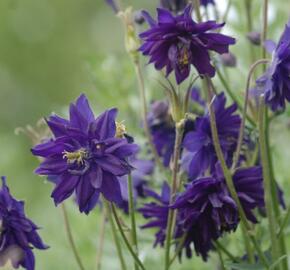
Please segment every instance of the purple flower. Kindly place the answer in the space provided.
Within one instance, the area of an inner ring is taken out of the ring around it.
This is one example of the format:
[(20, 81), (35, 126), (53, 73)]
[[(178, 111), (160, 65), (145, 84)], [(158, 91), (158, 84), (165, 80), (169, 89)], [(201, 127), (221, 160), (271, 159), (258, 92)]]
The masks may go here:
[(140, 49), (143, 54), (150, 57), (149, 63), (154, 63), (157, 70), (160, 70), (166, 67), (166, 74), (167, 76), (174, 70), (177, 83), (179, 84), (189, 76), (192, 64), (194, 65), (200, 75), (208, 75), (212, 78), (215, 74), (215, 70), (210, 61), (209, 51), (214, 51), (220, 54), (228, 52), (229, 45), (234, 44), (235, 39), (212, 31), (224, 27), (224, 24), (218, 24), (214, 21), (209, 21), (202, 23), (196, 23), (192, 18), (192, 8), (189, 4), (182, 14), (177, 16), (172, 15), (168, 10), (162, 9), (157, 9), (158, 16), (156, 21), (144, 10), (144, 17), (150, 25), (150, 29), (140, 34), (141, 38), (144, 42)]
[[(183, 142), (183, 146), (187, 151), (183, 153), (183, 159), (182, 163), (183, 167), (188, 173), (190, 178), (193, 179), (201, 175), (209, 169), (214, 172), (217, 159), (212, 138), (210, 123), (210, 118), (208, 112), (202, 117), (198, 117), (195, 122), (195, 129), (185, 135)], [(241, 120), (239, 116), (235, 114), (237, 107), (236, 103), (226, 108), (226, 98), (223, 92), (215, 98), (213, 105), (216, 117), (216, 121), (220, 144), (226, 159), (230, 164), (232, 157), (234, 149), (235, 150), (238, 137)]]
[(101, 114), (98, 118), (95, 118), (85, 95), (81, 95), (77, 100), (75, 104), (70, 104), (70, 119), (67, 120), (55, 115), (50, 116), (47, 123), (55, 137), (46, 142), (36, 146), (32, 149), (32, 153), (37, 156), (45, 159), (36, 170), (36, 174), (52, 176), (57, 180), (56, 186), (51, 195), (57, 205), (69, 197), (75, 192), (80, 211), (88, 214), (95, 206), (98, 201), (101, 192), (107, 200), (118, 203), (122, 200), (120, 185), (118, 177), (128, 174), (132, 169), (127, 159), (138, 150), (137, 145), (128, 143), (127, 139), (124, 138), (125, 133), (125, 129), (124, 125), (115, 121), (117, 113), (117, 109), (110, 109)]
[(187, 5), (188, 4), (188, 0), (161, 0), (160, 2), (160, 6), (165, 9), (167, 9), (176, 14), (183, 11)]
[(158, 245), (163, 246), (166, 236), (166, 232), (168, 213), (169, 209), (170, 195), (170, 188), (167, 182), (163, 182), (162, 191), (160, 195), (151, 190), (147, 189), (147, 196), (154, 198), (156, 202), (147, 203), (142, 207), (137, 210), (146, 218), (151, 220), (146, 224), (140, 227), (143, 229), (150, 228), (157, 228), (158, 230), (155, 236), (155, 240), (154, 247)]
[(35, 248), (43, 250), (49, 248), (42, 241), (37, 232), (38, 228), (31, 220), (26, 217), (24, 210), (24, 202), (15, 200), (10, 193), (9, 189), (6, 184), (6, 180), (2, 176), (2, 187), (0, 190), (0, 218), (1, 222), (0, 245), (0, 266), (5, 266), (10, 261), (12, 265), (15, 269), (21, 266), (28, 270), (35, 270), (35, 258), (32, 250)]
[[(184, 243), (184, 248), (188, 257), (192, 256), (190, 245), (194, 243), (195, 250), (198, 256), (200, 254), (205, 261), (208, 257), (208, 253), (212, 248), (212, 241), (217, 239), (225, 232), (235, 231), (238, 225), (239, 221), (238, 209), (227, 188), (219, 167), (214, 176), (201, 178), (193, 181), (187, 186), (185, 192), (181, 193), (171, 207), (178, 210), (178, 224), (182, 229), (179, 233), (180, 237), (186, 232), (186, 240)], [(234, 184), (240, 200), (247, 217), (251, 221), (255, 223), (258, 222), (252, 212), (253, 209), (264, 206), (264, 200), (262, 171), (260, 167), (255, 167), (251, 168), (245, 168), (237, 170), (233, 177)]]
[[(136, 201), (138, 197), (143, 198), (147, 197), (146, 196), (146, 192), (145, 190), (148, 183), (146, 177), (152, 174), (154, 169), (154, 162), (149, 160), (144, 160), (138, 159), (135, 157), (131, 159), (130, 158), (130, 163), (134, 169), (132, 172), (133, 190), (134, 200)], [(128, 192), (128, 181), (127, 176), (124, 176), (119, 178), (120, 182), (122, 198), (122, 202), (118, 204), (118, 208), (119, 207), (124, 210), (125, 213), (128, 213), (128, 203), (129, 199)]]
[(281, 38), (277, 46), (276, 46), (271, 42), (266, 42), (267, 49), (273, 52), (273, 58), (271, 66), (267, 70), (257, 81), (257, 85), (259, 89), (262, 89), (265, 94), (265, 100), (267, 104), (268, 104), (272, 111), (280, 111), (285, 109), (285, 101), (290, 101), (290, 76), (289, 78), (290, 70), (290, 37), (289, 39), (290, 31), (290, 20), (286, 26)]

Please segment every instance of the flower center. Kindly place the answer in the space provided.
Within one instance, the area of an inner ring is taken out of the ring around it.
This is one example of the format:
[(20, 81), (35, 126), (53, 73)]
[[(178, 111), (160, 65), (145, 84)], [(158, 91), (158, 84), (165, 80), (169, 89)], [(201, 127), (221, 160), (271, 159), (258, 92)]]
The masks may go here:
[(74, 152), (63, 151), (63, 158), (66, 158), (68, 164), (72, 164), (76, 162), (79, 165), (83, 165), (84, 163), (84, 159), (87, 158), (88, 154), (86, 150), (82, 148)]
[(116, 126), (116, 135), (114, 135), (118, 138), (123, 138), (126, 133), (126, 127), (123, 122), (123, 121), (121, 122), (115, 122)]
[(181, 50), (178, 61), (179, 61), (179, 65), (183, 66), (187, 66), (189, 63), (189, 58), (190, 58), (188, 50), (185, 48), (181, 49)]

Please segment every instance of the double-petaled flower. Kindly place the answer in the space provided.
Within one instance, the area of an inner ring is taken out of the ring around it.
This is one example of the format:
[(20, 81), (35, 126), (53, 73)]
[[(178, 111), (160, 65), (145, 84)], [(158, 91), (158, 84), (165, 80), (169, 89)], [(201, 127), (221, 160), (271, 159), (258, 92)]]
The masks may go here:
[(10, 263), (13, 268), (18, 268), (21, 266), (28, 270), (35, 270), (35, 260), (33, 252), (33, 248), (35, 248), (43, 250), (48, 248), (42, 241), (37, 232), (38, 228), (31, 220), (26, 217), (24, 210), (24, 201), (18, 201), (12, 197), (8, 188), (4, 177), (2, 177), (2, 187), (0, 190), (0, 223), (1, 221), (0, 229), (0, 267)]
[[(217, 240), (225, 232), (235, 231), (239, 223), (239, 216), (237, 204), (232, 198), (225, 183), (224, 177), (218, 165), (215, 174), (209, 177), (200, 178), (191, 182), (186, 188), (184, 192), (179, 195), (174, 203), (171, 207), (178, 210), (178, 217), (177, 222), (178, 234), (181, 238), (185, 233), (184, 249), (188, 257), (192, 257), (191, 243), (193, 243), (197, 255), (201, 255), (204, 260), (208, 258), (208, 253), (212, 248), (212, 241)], [(249, 221), (255, 223), (258, 221), (252, 211), (256, 208), (264, 206), (264, 197), (262, 171), (260, 167), (238, 169), (233, 176), (233, 182), (242, 206)]]
[(91, 109), (85, 96), (81, 95), (77, 100), (75, 104), (70, 104), (70, 115), (69, 120), (64, 119), (56, 115), (52, 115), (47, 119), (47, 123), (54, 137), (47, 141), (34, 147), (31, 153), (44, 159), (40, 165), (36, 170), (36, 174), (45, 175), (57, 179), (56, 186), (51, 195), (57, 205), (69, 197), (75, 192), (78, 205), (81, 212), (89, 213), (95, 207), (101, 193), (107, 200), (118, 203), (122, 200), (120, 185), (118, 177), (128, 174), (132, 168), (127, 159), (138, 150), (137, 145), (128, 142), (125, 136), (126, 132), (124, 124), (116, 122), (117, 109), (111, 109), (106, 111), (96, 118)]
[(235, 39), (225, 35), (215, 32), (214, 31), (224, 26), (224, 24), (218, 24), (214, 21), (209, 21), (202, 23), (195, 22), (192, 18), (192, 6), (188, 5), (182, 14), (175, 16), (166, 9), (157, 9), (158, 16), (156, 21), (144, 10), (144, 16), (150, 26), (150, 29), (140, 34), (143, 44), (139, 49), (142, 53), (150, 58), (149, 63), (154, 63), (156, 69), (159, 70), (166, 68), (166, 73), (167, 77), (174, 70), (177, 83), (180, 84), (190, 75), (191, 65), (194, 65), (200, 75), (207, 75), (211, 77), (215, 76), (215, 70), (210, 61), (209, 51), (214, 51), (220, 54), (227, 53), (230, 45), (235, 43)]

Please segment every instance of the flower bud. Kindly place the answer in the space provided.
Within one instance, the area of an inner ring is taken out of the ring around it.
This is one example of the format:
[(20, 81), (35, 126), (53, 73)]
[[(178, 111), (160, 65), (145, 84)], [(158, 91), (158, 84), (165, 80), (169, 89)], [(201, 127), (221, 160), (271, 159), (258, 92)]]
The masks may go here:
[(135, 11), (134, 14), (134, 22), (139, 25), (142, 25), (145, 21), (144, 16), (143, 18), (142, 12), (140, 9), (139, 11)]
[(220, 57), (222, 64), (227, 67), (236, 67), (237, 63), (237, 59), (234, 54), (233, 54), (229, 52), (229, 53), (222, 54)]
[(259, 46), (261, 45), (261, 34), (262, 33), (258, 32), (252, 31), (254, 32), (249, 32), (247, 35), (248, 40), (254, 45)]

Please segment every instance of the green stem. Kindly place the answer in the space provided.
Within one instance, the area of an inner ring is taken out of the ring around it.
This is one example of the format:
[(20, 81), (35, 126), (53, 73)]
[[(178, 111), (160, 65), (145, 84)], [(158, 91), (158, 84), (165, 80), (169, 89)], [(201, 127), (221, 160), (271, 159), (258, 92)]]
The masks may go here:
[(107, 208), (103, 207), (102, 212), (102, 216), (100, 228), (99, 239), (98, 247), (97, 251), (96, 264), (97, 270), (101, 270), (102, 259), (103, 255), (105, 232), (105, 227), (107, 215), (106, 209)]
[(243, 141), (244, 137), (244, 132), (246, 120), (248, 104), (249, 102), (249, 93), (252, 76), (255, 70), (260, 64), (264, 64), (269, 62), (271, 60), (266, 59), (262, 59), (257, 61), (252, 65), (248, 74), (246, 88), (245, 96), (245, 100), (243, 109), (241, 126), (240, 128), (238, 141), (237, 145), (237, 149), (233, 159), (233, 163), (232, 168), (234, 170), (237, 164), (239, 159)]
[(70, 225), (66, 208), (64, 203), (62, 203), (61, 206), (64, 219), (64, 222), (65, 228), (69, 242), (70, 246), (72, 250), (76, 261), (80, 270), (84, 270), (85, 269), (81, 260), (81, 258), (76, 247), (73, 237)]
[(133, 258), (135, 263), (137, 263), (139, 267), (143, 270), (145, 270), (145, 268), (141, 261), (140, 260), (138, 256), (135, 252), (126, 236), (119, 219), (117, 213), (115, 206), (111, 202), (111, 207), (114, 218), (116, 222), (118, 228), (121, 234), (123, 240), (128, 250)]
[(264, 96), (261, 96), (260, 100), (259, 117), (259, 129), (260, 151), (261, 156), (263, 171), (264, 184), (265, 198), (265, 203), (268, 220), (268, 224), (270, 233), (271, 240), (272, 254), (273, 261), (276, 261), (279, 257), (279, 249), (277, 240), (276, 235), (277, 229), (276, 231), (277, 225), (274, 213), (274, 208), (272, 194), (271, 189), (272, 189), (270, 169), (269, 168), (269, 157), (267, 153), (267, 147), (265, 135), (265, 113), (266, 115)]
[[(227, 165), (220, 145), (217, 128), (215, 114), (212, 108), (212, 101), (208, 100), (208, 110), (209, 110), (211, 130), (214, 147), (224, 175), (227, 186), (232, 197), (237, 205), (241, 220), (242, 224), (246, 231), (248, 236), (253, 243), (257, 251), (262, 263), (268, 268), (269, 265), (266, 258), (264, 254), (261, 250), (253, 234), (252, 230), (252, 226), (248, 223), (246, 215), (240, 201), (236, 190), (234, 184), (231, 173)], [(208, 97), (212, 96), (211, 95), (211, 91), (209, 83), (208, 86)], [(207, 76), (207, 81), (210, 80)]]
[(184, 246), (185, 241), (187, 236), (187, 233), (184, 233), (178, 244), (178, 245), (175, 251), (174, 255), (171, 259), (170, 262), (170, 264), (171, 266), (179, 254), (182, 250)]
[[(233, 101), (237, 104), (238, 108), (242, 113), (243, 110), (243, 106), (239, 99), (238, 99), (236, 94), (232, 92), (231, 88), (230, 87), (227, 82), (223, 76), (221, 72), (218, 68), (216, 68), (217, 74), (222, 84)], [(255, 127), (256, 125), (255, 121), (247, 114), (246, 117), (250, 124)]]
[[(179, 166), (180, 152), (183, 134), (184, 128), (184, 120), (180, 120), (180, 122), (176, 123), (176, 134), (174, 150), (173, 158), (172, 173), (172, 179), (171, 198), (170, 202), (173, 202), (177, 192), (179, 184), (178, 177)], [(165, 246), (165, 270), (168, 270), (170, 267), (170, 254), (171, 240), (174, 228), (174, 222), (175, 218), (174, 210), (170, 209), (169, 209), (167, 225), (166, 233)]]
[[(138, 245), (136, 228), (135, 211), (133, 193), (133, 186), (131, 173), (129, 173), (128, 176), (128, 182), (129, 208), (129, 213), (131, 220), (131, 234), (133, 246), (133, 248), (137, 255), (138, 255)], [(135, 269), (138, 270), (138, 265), (139, 264), (135, 263)]]
[(221, 268), (222, 270), (226, 270), (226, 269), (222, 255), (221, 250), (220, 251), (218, 244), (217, 246), (215, 242), (213, 242), (213, 245), (216, 249), (220, 260)]
[[(266, 50), (264, 46), (263, 45), (264, 43), (267, 39), (268, 22), (268, 0), (264, 0), (263, 3), (263, 20), (262, 37), (262, 47), (261, 45), (262, 51), (262, 58), (266, 58)], [(264, 71), (265, 71), (266, 67), (264, 67)]]
[(106, 208), (106, 210), (108, 214), (109, 221), (110, 223), (113, 236), (113, 237), (117, 251), (117, 252), (119, 259), (121, 267), (122, 270), (126, 270), (127, 269), (126, 264), (124, 259), (121, 245), (117, 234), (117, 230), (115, 226), (114, 220), (113, 220), (111, 208), (109, 203), (104, 197), (103, 201)]
[(155, 145), (154, 145), (147, 119), (147, 103), (145, 91), (145, 87), (144, 80), (141, 69), (140, 63), (138, 59), (137, 58), (134, 62), (134, 64), (135, 70), (138, 82), (140, 95), (141, 101), (142, 114), (144, 129), (145, 134), (148, 140), (148, 142), (154, 157), (154, 159), (161, 171), (163, 171), (164, 168), (156, 149)]
[(243, 237), (244, 243), (248, 257), (248, 261), (251, 263), (254, 263), (255, 261), (255, 255), (253, 251), (253, 248), (251, 244), (249, 236), (248, 237), (247, 232), (244, 226), (241, 226), (242, 235)]
[(216, 241), (214, 243), (216, 247), (220, 250), (233, 262), (238, 263), (239, 261), (236, 257), (229, 252), (220, 242)]
[(284, 230), (288, 223), (289, 223), (290, 217), (290, 205), (287, 210), (286, 214), (282, 222), (281, 221), (281, 225), (279, 231), (277, 235), (278, 238), (281, 238), (283, 236)]
[(198, 22), (202, 22), (202, 17), (200, 11), (200, 0), (193, 0), (194, 4), (194, 8), (197, 19)]

